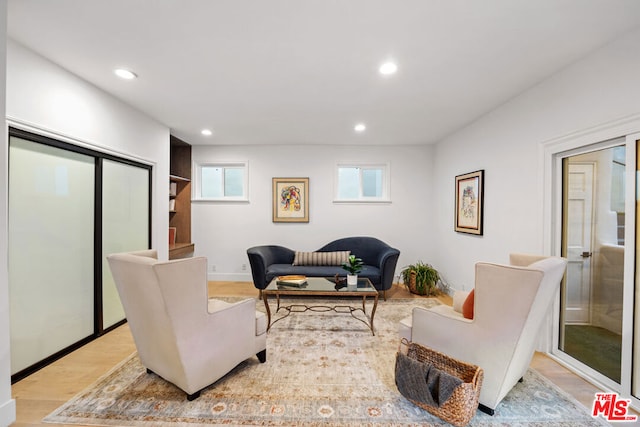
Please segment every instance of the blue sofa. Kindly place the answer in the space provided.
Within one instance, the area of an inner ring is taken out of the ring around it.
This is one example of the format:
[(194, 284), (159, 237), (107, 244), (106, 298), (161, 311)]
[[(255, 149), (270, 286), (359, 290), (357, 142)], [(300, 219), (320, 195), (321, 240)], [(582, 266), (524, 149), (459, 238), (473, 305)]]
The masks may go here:
[[(378, 291), (382, 292), (386, 301), (386, 291), (391, 288), (400, 251), (373, 237), (346, 237), (331, 242), (314, 252), (324, 252), (347, 251), (363, 260), (364, 266), (358, 277), (365, 277), (369, 279)], [(339, 265), (292, 265), (297, 251), (282, 246), (272, 245), (251, 247), (247, 250), (254, 286), (260, 290), (266, 288), (273, 278), (283, 275), (303, 275), (311, 277), (333, 277), (337, 274), (344, 277), (347, 272)]]

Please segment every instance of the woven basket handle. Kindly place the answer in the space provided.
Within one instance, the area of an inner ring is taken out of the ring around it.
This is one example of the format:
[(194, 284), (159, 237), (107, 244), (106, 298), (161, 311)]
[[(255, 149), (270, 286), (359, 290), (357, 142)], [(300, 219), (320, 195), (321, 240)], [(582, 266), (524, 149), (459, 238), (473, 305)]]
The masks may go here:
[(405, 338), (403, 337), (400, 342), (399, 346), (398, 351), (399, 352), (406, 355), (411, 344), (411, 342)]
[(474, 389), (478, 387), (478, 385), (480, 374), (481, 376), (483, 372), (481, 368), (477, 368), (479, 369), (476, 369), (473, 377), (472, 382)]

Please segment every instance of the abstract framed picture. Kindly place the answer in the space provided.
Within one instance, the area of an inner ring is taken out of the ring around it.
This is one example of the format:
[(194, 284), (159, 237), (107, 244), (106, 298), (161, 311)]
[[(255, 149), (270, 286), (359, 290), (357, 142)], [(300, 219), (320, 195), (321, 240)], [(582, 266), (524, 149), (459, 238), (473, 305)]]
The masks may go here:
[(273, 194), (273, 222), (298, 222), (309, 223), (309, 178), (272, 178)]
[(483, 222), (484, 170), (477, 171), (455, 176), (455, 190), (456, 194), (455, 207), (455, 231), (465, 233), (479, 235), (483, 235)]

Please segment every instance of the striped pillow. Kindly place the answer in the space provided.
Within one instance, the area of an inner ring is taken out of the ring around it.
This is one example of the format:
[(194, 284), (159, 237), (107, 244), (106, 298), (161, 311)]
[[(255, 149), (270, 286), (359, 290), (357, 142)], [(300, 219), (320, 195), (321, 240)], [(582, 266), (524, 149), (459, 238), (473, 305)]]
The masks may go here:
[(328, 266), (341, 265), (347, 261), (351, 251), (336, 251), (334, 252), (296, 252), (294, 258), (293, 265), (324, 266)]

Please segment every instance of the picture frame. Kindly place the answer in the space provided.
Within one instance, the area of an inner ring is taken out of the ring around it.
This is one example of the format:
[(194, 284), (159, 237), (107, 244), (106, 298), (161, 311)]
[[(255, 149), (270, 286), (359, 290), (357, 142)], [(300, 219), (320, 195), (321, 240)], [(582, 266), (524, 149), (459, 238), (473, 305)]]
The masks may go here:
[(272, 218), (273, 222), (296, 223), (309, 223), (309, 178), (288, 178), (272, 177), (273, 199), (273, 203)]
[(484, 169), (464, 174), (455, 177), (455, 231), (458, 232), (476, 235), (483, 235), (483, 220), (484, 214), (483, 210), (484, 188)]

